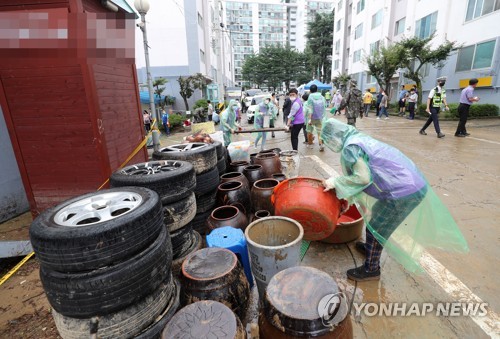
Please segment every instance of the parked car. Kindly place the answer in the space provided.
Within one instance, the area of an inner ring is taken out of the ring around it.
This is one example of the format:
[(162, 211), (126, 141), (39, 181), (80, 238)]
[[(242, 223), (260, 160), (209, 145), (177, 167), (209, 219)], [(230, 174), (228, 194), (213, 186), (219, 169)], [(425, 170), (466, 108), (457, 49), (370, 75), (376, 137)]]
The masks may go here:
[(262, 95), (263, 93), (261, 89), (250, 89), (244, 92), (244, 106), (242, 107), (243, 113), (247, 112), (248, 109), (251, 105), (252, 100), (254, 96), (258, 95)]
[(258, 106), (263, 101), (268, 98), (270, 99), (272, 95), (268, 94), (263, 94), (261, 95), (257, 95), (252, 98), (250, 105), (247, 110), (247, 122), (250, 124), (254, 122), (254, 118), (256, 110), (259, 109)]

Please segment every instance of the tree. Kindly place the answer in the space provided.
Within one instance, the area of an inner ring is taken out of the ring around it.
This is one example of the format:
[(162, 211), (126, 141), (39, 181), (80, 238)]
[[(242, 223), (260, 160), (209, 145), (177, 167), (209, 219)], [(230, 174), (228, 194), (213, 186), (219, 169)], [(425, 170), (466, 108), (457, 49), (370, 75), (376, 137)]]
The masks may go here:
[(330, 82), (331, 66), (331, 62), (328, 58), (332, 56), (333, 38), (334, 16), (333, 12), (331, 13), (316, 14), (314, 21), (313, 21), (308, 24), (308, 30), (306, 36), (308, 40), (306, 46), (311, 51), (310, 56), (310, 62), (314, 68), (314, 72), (318, 74), (319, 81)]
[(351, 79), (351, 76), (346, 73), (339, 73), (337, 76), (332, 79), (333, 84), (338, 88), (341, 89), (342, 95), (344, 95), (347, 85)]
[(169, 81), (166, 79), (161, 77), (156, 79), (153, 82), (153, 87), (155, 87), (154, 91), (154, 95), (158, 96), (158, 99), (160, 99), (160, 104), (162, 108), (164, 107), (165, 103), (166, 102), (161, 102), (161, 96), (163, 92), (165, 89), (165, 87), (159, 87), (164, 85)]
[(402, 46), (398, 44), (386, 46), (382, 46), (371, 55), (367, 56), (364, 61), (368, 67), (371, 75), (375, 77), (379, 85), (386, 93), (389, 98), (390, 96), (390, 82), (394, 75), (401, 65), (401, 61), (405, 56), (405, 52)]
[(405, 76), (415, 82), (418, 92), (418, 105), (422, 104), (422, 83), (421, 79), (425, 76), (422, 73), (423, 68), (426, 64), (430, 64), (435, 67), (440, 68), (444, 67), (444, 62), (450, 55), (453, 50), (461, 47), (457, 43), (446, 40), (435, 49), (432, 49), (430, 45), (435, 36), (435, 32), (432, 35), (424, 39), (417, 37), (406, 38), (402, 40), (397, 44), (405, 51), (404, 58), (401, 59), (401, 65), (405, 70)]
[(206, 82), (204, 77), (201, 73), (197, 73), (188, 77), (182, 77), (180, 76), (177, 80), (179, 84), (180, 88), (179, 92), (185, 103), (186, 111), (189, 110), (188, 100), (192, 95), (196, 89), (202, 89), (206, 86)]

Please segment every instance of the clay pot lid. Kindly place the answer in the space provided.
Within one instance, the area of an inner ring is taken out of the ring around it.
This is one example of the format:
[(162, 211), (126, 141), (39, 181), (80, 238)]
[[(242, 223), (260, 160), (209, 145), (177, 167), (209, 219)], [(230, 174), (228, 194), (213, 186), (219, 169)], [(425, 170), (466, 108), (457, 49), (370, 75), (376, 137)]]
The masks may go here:
[(324, 326), (318, 313), (318, 306), (322, 298), (329, 294), (334, 294), (339, 292), (336, 282), (326, 273), (311, 267), (298, 266), (286, 269), (276, 274), (271, 280), (266, 290), (265, 301), (265, 315), (268, 321), (276, 327), (284, 329), (285, 333), (296, 335), (307, 333), (315, 333), (317, 334), (329, 332), (329, 328)]
[(237, 263), (237, 259), (236, 255), (227, 249), (219, 248), (205, 248), (188, 255), (182, 265), (182, 273), (185, 278), (192, 280), (214, 280), (222, 277), (233, 271)]
[(198, 339), (205, 338), (234, 338), (238, 335), (237, 319), (231, 309), (221, 303), (214, 301), (208, 300), (196, 302), (185, 307), (178, 311), (168, 323), (162, 333), (162, 338), (194, 338)]

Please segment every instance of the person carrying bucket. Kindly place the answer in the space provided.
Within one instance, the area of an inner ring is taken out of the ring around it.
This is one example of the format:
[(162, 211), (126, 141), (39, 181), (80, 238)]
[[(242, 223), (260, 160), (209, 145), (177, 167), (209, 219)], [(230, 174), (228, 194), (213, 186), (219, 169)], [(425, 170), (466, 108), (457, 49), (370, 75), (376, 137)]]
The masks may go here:
[(227, 147), (231, 143), (232, 139), (232, 134), (234, 134), (236, 128), (239, 127), (236, 123), (236, 111), (238, 107), (236, 100), (232, 99), (228, 106), (221, 114), (220, 123), (221, 121), (221, 127), (223, 132), (224, 144)]
[(326, 191), (334, 189), (338, 198), (347, 200), (350, 205), (355, 203), (364, 219), (366, 227), (366, 241), (356, 243), (356, 249), (366, 256), (364, 265), (347, 271), (347, 277), (355, 281), (378, 280), (380, 276), (380, 259), (383, 248), (410, 271), (422, 271), (418, 261), (424, 250), (424, 246), (461, 252), (468, 251), (467, 243), (449, 212), (413, 162), (397, 149), (359, 132), (353, 127), (331, 118), (324, 122), (321, 137), (327, 147), (341, 156), (342, 176), (333, 177), (323, 182)]

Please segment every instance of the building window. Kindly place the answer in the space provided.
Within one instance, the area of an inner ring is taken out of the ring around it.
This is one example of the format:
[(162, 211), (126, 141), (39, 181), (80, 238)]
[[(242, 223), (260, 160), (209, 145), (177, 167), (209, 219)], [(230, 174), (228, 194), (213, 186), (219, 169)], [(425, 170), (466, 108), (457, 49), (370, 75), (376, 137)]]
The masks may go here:
[(500, 0), (468, 0), (467, 12), (465, 21), (469, 21), (476, 18), (487, 14), (500, 9)]
[(377, 82), (376, 78), (369, 72), (367, 72), (367, 84), (372, 84)]
[(372, 16), (371, 25), (371, 29), (373, 29), (379, 26), (382, 22), (383, 11), (382, 9), (380, 10)]
[(492, 40), (487, 42), (480, 43), (476, 45), (470, 46), (465, 47), (460, 49), (457, 62), (456, 71), (468, 71), (472, 69), (478, 69), (491, 67), (496, 41)]
[(380, 41), (376, 41), (376, 42), (370, 44), (370, 55), (373, 55), (379, 50), (380, 46)]
[(335, 54), (339, 54), (340, 50), (340, 39), (336, 41), (335, 46)]
[(198, 14), (198, 23), (201, 28), (203, 28), (203, 18), (199, 12)]
[(427, 38), (433, 33), (436, 31), (436, 25), (438, 13), (437, 11), (433, 13), (424, 17), (416, 22), (416, 27), (415, 36), (420, 38), (423, 39)]
[(361, 50), (356, 50), (355, 52), (354, 50), (353, 57), (353, 62), (356, 63), (354, 62), (359, 62), (361, 59)]
[(341, 25), (342, 19), (339, 19), (336, 24), (336, 31), (339, 31), (341, 29)]
[(340, 11), (342, 8), (343, 4), (343, 0), (340, 0), (338, 4), (338, 10)]
[(355, 29), (355, 34), (354, 38), (357, 39), (361, 37), (363, 32), (363, 25), (362, 23), (358, 25)]
[(395, 25), (395, 30), (394, 35), (396, 36), (403, 33), (405, 28), (405, 18), (401, 18), (403, 19), (398, 20)]
[(204, 51), (200, 49), (200, 61), (204, 63), (205, 63), (205, 53)]
[(364, 10), (365, 6), (365, 0), (360, 0), (359, 2), (358, 0), (357, 7), (357, 14)]
[(335, 70), (339, 69), (339, 60), (338, 59), (334, 61), (334, 68)]

